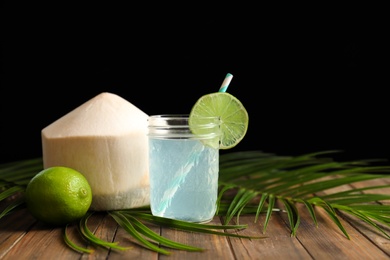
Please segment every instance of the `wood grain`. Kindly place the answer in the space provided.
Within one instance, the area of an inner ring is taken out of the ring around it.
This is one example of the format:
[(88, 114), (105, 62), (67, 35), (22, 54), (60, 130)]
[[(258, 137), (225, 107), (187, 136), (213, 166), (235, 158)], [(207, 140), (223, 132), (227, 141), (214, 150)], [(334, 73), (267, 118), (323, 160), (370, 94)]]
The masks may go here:
[[(80, 238), (75, 226), (70, 226), (67, 230), (67, 234), (75, 244), (95, 250), (90, 254), (84, 254), (71, 250), (63, 241), (61, 228), (49, 227), (34, 219), (25, 208), (0, 219), (0, 259), (146, 259), (200, 259), (204, 260), (229, 259), (287, 259), (291, 260), (300, 259), (390, 259), (390, 240), (375, 229), (359, 220), (340, 212), (339, 218), (350, 236), (349, 240), (330, 219), (324, 210), (317, 208), (318, 226), (315, 225), (307, 211), (303, 205), (298, 205), (298, 209), (301, 215), (301, 222), (295, 237), (291, 235), (287, 214), (282, 211), (274, 212), (264, 233), (264, 227), (265, 215), (261, 215), (256, 223), (253, 215), (242, 216), (238, 219), (234, 218), (230, 224), (246, 224), (248, 228), (237, 231), (225, 231), (250, 236), (262, 237), (252, 240), (190, 232), (160, 227), (150, 224), (146, 224), (154, 232), (174, 241), (203, 248), (203, 252), (189, 252), (164, 248), (172, 253), (168, 256), (159, 254), (143, 247), (121, 227), (107, 213), (94, 213), (88, 221), (88, 227), (98, 238), (111, 242), (117, 242), (120, 246), (132, 248), (124, 251), (92, 246)], [(366, 181), (343, 186), (325, 192), (331, 192), (364, 187), (368, 185), (380, 185), (389, 183), (390, 179)], [(390, 189), (380, 189), (366, 192), (385, 194), (390, 194)], [(210, 224), (221, 224), (224, 219), (216, 215)], [(284, 205), (278, 205), (281, 209)], [(390, 233), (390, 229), (384, 228)], [(387, 201), (379, 203), (390, 203)]]

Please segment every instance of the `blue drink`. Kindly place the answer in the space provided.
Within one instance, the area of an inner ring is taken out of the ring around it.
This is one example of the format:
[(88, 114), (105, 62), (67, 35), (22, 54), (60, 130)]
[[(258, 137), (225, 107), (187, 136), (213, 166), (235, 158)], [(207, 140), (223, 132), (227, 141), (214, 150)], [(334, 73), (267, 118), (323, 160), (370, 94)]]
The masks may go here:
[[(176, 123), (166, 122), (164, 117), (164, 123), (153, 121), (153, 116), (149, 121), (149, 161), (150, 183), (150, 200), (152, 215), (192, 222), (204, 223), (209, 221), (214, 217), (216, 210), (216, 203), (218, 191), (219, 153), (218, 147), (219, 133), (218, 120), (212, 127), (213, 133), (208, 135), (196, 136), (189, 131), (187, 117), (183, 116), (165, 116), (171, 118), (179, 118), (181, 126)], [(214, 141), (214, 145), (209, 144)]]

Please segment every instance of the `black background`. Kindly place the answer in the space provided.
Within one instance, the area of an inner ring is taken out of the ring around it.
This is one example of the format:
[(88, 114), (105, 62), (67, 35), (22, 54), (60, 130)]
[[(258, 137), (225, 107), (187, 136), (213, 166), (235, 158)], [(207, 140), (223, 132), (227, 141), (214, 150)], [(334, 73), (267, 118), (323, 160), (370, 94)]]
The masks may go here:
[(342, 150), (336, 157), (342, 159), (390, 158), (389, 126), (388, 83), (387, 35), (386, 18), (379, 13), (383, 8), (324, 6), (218, 6), (214, 9), (209, 6), (191, 5), (170, 6), (147, 3), (147, 6), (94, 4), (88, 5), (44, 5), (2, 6), (3, 29), (2, 38), (0, 161), (4, 162), (41, 156), (40, 130), (60, 117), (102, 92), (118, 94), (148, 114), (187, 113), (201, 95), (217, 91), (227, 73), (234, 75), (228, 91), (242, 101), (250, 116), (249, 129), (243, 141), (229, 152), (245, 150), (260, 150), (281, 155), (296, 155), (327, 150)]

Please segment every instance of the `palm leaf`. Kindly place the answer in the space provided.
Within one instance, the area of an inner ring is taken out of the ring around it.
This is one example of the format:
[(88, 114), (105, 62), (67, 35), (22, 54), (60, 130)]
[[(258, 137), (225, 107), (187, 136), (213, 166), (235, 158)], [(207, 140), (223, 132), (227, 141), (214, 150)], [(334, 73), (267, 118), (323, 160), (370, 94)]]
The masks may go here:
[(232, 233), (228, 233), (220, 231), (215, 230), (230, 230), (232, 229), (236, 230), (245, 229), (248, 225), (215, 225), (207, 224), (191, 223), (183, 221), (164, 218), (162, 217), (154, 216), (149, 213), (140, 213), (131, 209), (127, 210), (120, 210), (119, 212), (128, 217), (135, 217), (138, 219), (164, 227), (175, 228), (173, 229), (202, 233), (213, 234), (222, 236), (226, 236), (239, 238), (256, 239), (264, 238), (261, 237), (246, 236)]
[[(155, 233), (149, 229), (149, 228), (136, 218), (130, 214), (131, 215), (125, 215), (124, 213), (123, 215), (121, 211), (114, 211), (109, 213), (112, 215), (114, 219), (115, 218), (120, 218), (124, 223), (125, 224), (121, 226), (132, 225), (134, 226), (134, 230), (131, 230), (137, 232), (142, 236), (146, 236), (145, 237), (152, 241), (156, 241), (156, 244), (159, 244), (164, 246), (167, 247), (179, 250), (194, 251), (203, 251), (203, 249), (201, 248), (191, 246), (176, 242), (165, 238)], [(126, 226), (125, 228), (124, 226), (125, 230), (127, 230)]]
[(300, 216), (297, 208), (293, 201), (286, 199), (281, 199), (285, 207), (286, 211), (288, 214), (289, 221), (291, 228), (291, 235), (294, 236), (295, 236), (300, 223)]
[[(259, 151), (244, 151), (220, 155), (220, 171), (217, 215), (226, 217), (223, 225), (199, 224), (179, 221), (153, 216), (148, 207), (107, 212), (127, 233), (138, 241), (139, 245), (163, 254), (169, 254), (169, 251), (161, 247), (192, 251), (201, 251), (202, 249), (163, 238), (148, 228), (147, 223), (179, 230), (251, 239), (264, 237), (249, 237), (224, 231), (231, 229), (245, 229), (246, 225), (239, 225), (239, 216), (244, 215), (253, 215), (256, 223), (261, 213), (265, 215), (263, 231), (265, 233), (270, 219), (275, 211), (281, 211), (287, 214), (292, 236), (296, 236), (301, 220), (301, 210), (307, 210), (313, 221), (317, 227), (317, 211), (322, 208), (348, 239), (348, 234), (339, 219), (341, 213), (352, 216), (375, 228), (390, 240), (390, 236), (380, 225), (390, 227), (390, 206), (380, 202), (390, 200), (390, 195), (374, 193), (369, 193), (378, 189), (390, 188), (390, 185), (380, 185), (344, 190), (340, 188), (359, 182), (390, 177), (390, 166), (375, 165), (376, 160), (364, 160), (345, 162), (338, 162), (328, 156), (339, 151), (326, 151), (307, 154), (300, 156), (279, 156)], [(29, 181), (37, 173), (42, 169), (42, 158), (19, 161), (0, 165), (0, 219), (24, 206), (23, 193)], [(78, 228), (82, 237), (91, 245), (121, 250), (127, 249), (109, 241), (105, 241), (95, 236), (88, 226), (87, 220), (93, 212), (89, 212), (79, 223)], [(65, 226), (63, 234), (65, 243), (71, 248), (79, 252), (92, 252), (92, 250), (77, 245), (68, 238)], [(237, 225), (228, 225), (234, 217), (237, 221)], [(296, 207), (299, 203), (306, 207)]]
[[(370, 194), (365, 192), (381, 188), (390, 188), (390, 185), (374, 186), (322, 195), (321, 193), (328, 190), (358, 182), (382, 178), (389, 178), (390, 166), (372, 166), (373, 161), (336, 162), (329, 158), (318, 157), (328, 152), (314, 153), (296, 157), (287, 157), (275, 156), (255, 151), (247, 152), (233, 153), (225, 157), (221, 155), (220, 166), (220, 183), (221, 189), (220, 200), (231, 204), (229, 208), (236, 211), (227, 210), (227, 220), (231, 220), (233, 213), (239, 213), (241, 209), (253, 204), (258, 205), (258, 211), (254, 212), (257, 216), (267, 202), (268, 206), (264, 226), (264, 232), (272, 214), (276, 200), (282, 201), (289, 220), (292, 235), (295, 235), (299, 224), (299, 213), (294, 204), (299, 203), (305, 204), (315, 224), (317, 225), (315, 207), (323, 208), (330, 218), (349, 239), (349, 236), (339, 220), (338, 213), (336, 209), (349, 215), (354, 216), (364, 221), (388, 236), (384, 230), (374, 223), (380, 222), (389, 227), (388, 219), (372, 208), (366, 208), (367, 211), (356, 208), (352, 210), (343, 206), (362, 206), (368, 203), (376, 203), (382, 200), (390, 200), (390, 195), (382, 194)], [(248, 191), (255, 192), (261, 195), (259, 202), (244, 202), (239, 198)], [(388, 212), (390, 205), (380, 205), (381, 212)], [(237, 191), (233, 196), (223, 196), (233, 189)], [(241, 172), (234, 175), (234, 171)]]
[(128, 219), (119, 212), (112, 212), (110, 214), (120, 226), (126, 230), (129, 234), (137, 240), (144, 246), (156, 252), (168, 255), (170, 254), (169, 251), (159, 247), (158, 244), (153, 243), (151, 242), (147, 239), (142, 236), (136, 229)]

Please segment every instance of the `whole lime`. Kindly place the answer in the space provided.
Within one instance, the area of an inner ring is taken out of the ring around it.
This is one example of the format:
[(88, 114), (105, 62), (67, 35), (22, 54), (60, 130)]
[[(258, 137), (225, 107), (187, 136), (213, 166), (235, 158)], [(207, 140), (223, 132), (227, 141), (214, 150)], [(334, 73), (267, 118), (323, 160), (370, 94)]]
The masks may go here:
[(31, 179), (26, 188), (25, 197), (28, 210), (29, 210), (34, 217), (48, 224), (55, 225), (63, 225), (82, 218), (87, 212), (92, 202), (92, 190), (86, 178), (79, 172), (71, 168), (59, 166), (47, 168), (41, 171)]

